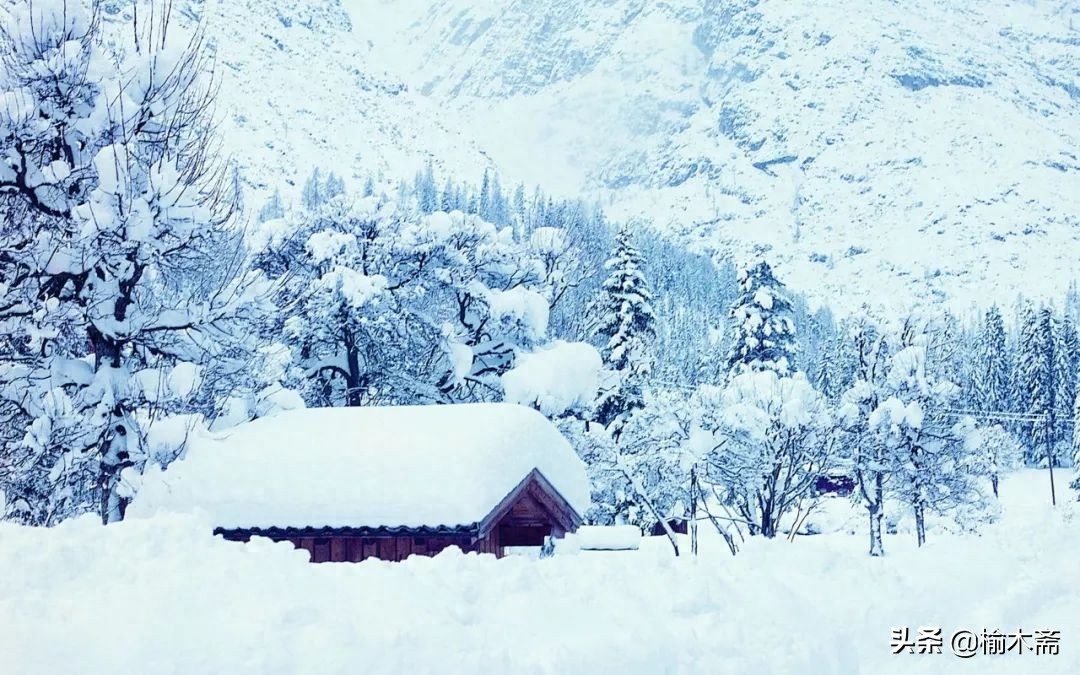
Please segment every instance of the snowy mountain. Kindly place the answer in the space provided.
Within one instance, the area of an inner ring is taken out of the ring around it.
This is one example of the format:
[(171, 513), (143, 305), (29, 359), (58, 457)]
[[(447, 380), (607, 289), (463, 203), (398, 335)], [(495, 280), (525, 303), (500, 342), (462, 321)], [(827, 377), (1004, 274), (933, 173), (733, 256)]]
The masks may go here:
[[(299, 186), (315, 167), (332, 170), (348, 179), (381, 172), (388, 180), (410, 178), (431, 157), (451, 172), (477, 175), (491, 164), (477, 144), (460, 133), (458, 126), (445, 118), (437, 103), (410, 91), (405, 84), (383, 68), (371, 55), (371, 45), (354, 30), (350, 17), (337, 0), (316, 0), (284, 5), (263, 0), (188, 0), (180, 11), (188, 28), (201, 20), (217, 58), (220, 87), (218, 109), (225, 149), (237, 159), (253, 197), (263, 198), (276, 187)], [(116, 19), (123, 17), (122, 2), (117, 2)]]
[(1080, 242), (1080, 6), (1070, 0), (972, 1), (669, 0), (447, 0), (320, 0), (284, 9), (263, 0), (192, 3), (189, 11), (204, 16), (219, 53), (230, 143), (254, 186), (265, 189), (283, 178), (296, 183), (317, 163), (344, 173), (384, 170), (390, 178), (411, 177), (427, 156), (458, 178), (475, 180), (486, 166), (554, 193), (598, 199), (616, 219), (647, 218), (689, 245), (744, 256), (765, 250), (790, 285), (841, 308), (866, 301), (950, 300), (954, 305), (1060, 292), (1072, 278), (1072, 254)]

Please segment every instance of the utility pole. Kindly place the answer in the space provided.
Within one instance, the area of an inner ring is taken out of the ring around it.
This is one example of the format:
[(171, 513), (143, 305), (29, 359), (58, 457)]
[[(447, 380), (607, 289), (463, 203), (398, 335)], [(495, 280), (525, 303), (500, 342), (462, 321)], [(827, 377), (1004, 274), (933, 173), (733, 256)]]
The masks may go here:
[(698, 545), (697, 508), (697, 501), (699, 492), (696, 471), (696, 465), (691, 467), (691, 484), (690, 488), (691, 506), (691, 510), (689, 528), (690, 530), (692, 555), (698, 556)]
[(1052, 506), (1056, 506), (1056, 496), (1054, 480), (1053, 466), (1054, 462), (1053, 447), (1053, 443), (1051, 437), (1051, 431), (1050, 416), (1045, 414), (1046, 426), (1046, 453), (1049, 472), (1051, 492), (1052, 502)]

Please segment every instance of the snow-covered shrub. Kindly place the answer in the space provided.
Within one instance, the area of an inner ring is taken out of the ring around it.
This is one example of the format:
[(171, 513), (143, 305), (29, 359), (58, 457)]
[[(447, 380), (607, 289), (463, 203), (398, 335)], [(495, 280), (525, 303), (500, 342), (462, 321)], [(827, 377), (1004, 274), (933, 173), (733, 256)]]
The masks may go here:
[(570, 343), (562, 341), (555, 341), (533, 352), (522, 354), (517, 360), (515, 367), (501, 376), (506, 401), (535, 406), (548, 417), (557, 417), (572, 413), (588, 415), (600, 386), (603, 364), (600, 355), (592, 346), (585, 343)]

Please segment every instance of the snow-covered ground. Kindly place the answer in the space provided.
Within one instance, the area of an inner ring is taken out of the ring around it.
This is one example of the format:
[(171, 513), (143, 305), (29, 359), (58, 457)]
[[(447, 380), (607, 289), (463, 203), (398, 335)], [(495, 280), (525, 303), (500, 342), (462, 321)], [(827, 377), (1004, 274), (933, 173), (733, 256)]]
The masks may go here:
[[(978, 536), (933, 536), (922, 551), (907, 534), (887, 537), (885, 559), (869, 559), (863, 535), (829, 534), (788, 541), (752, 541), (733, 559), (716, 539), (703, 536), (701, 556), (674, 559), (664, 538), (650, 538), (639, 551), (578, 553), (539, 560), (521, 555), (504, 559), (452, 552), (402, 563), (307, 564), (306, 554), (262, 539), (246, 545), (214, 538), (193, 518), (178, 516), (135, 519), (105, 528), (85, 518), (50, 529), (0, 526), (0, 671), (29, 675), (40, 673), (395, 673), (1077, 673), (1080, 668), (1080, 516), (1071, 501), (1051, 510), (1045, 472), (1023, 472), (1002, 481), (1003, 518)], [(1060, 654), (956, 657), (949, 653), (949, 635), (959, 630), (1061, 630)], [(937, 626), (946, 637), (943, 654), (891, 654), (891, 628)]]

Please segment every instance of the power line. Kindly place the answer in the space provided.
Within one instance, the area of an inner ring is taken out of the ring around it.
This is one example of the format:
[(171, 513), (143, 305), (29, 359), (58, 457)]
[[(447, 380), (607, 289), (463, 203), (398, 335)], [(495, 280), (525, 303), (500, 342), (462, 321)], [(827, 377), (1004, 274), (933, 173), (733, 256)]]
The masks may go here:
[[(942, 408), (932, 408), (927, 412), (938, 413), (955, 417), (971, 417), (984, 421), (997, 421), (1072, 427), (1076, 422), (1075, 418), (1061, 417), (1051, 420), (1049, 415), (1045, 414), (1027, 413), (1008, 411), (991, 411), (944, 407)], [(652, 384), (654, 389), (671, 392), (696, 393), (700, 387), (664, 380), (653, 379)]]
[[(969, 416), (977, 419), (1031, 423), (1048, 424), (1052, 422), (1048, 414), (1021, 413), (1004, 411), (983, 411), (949, 408), (939, 408), (933, 411), (954, 416)], [(1060, 418), (1053, 420), (1053, 425), (1066, 425), (1074, 423), (1074, 419)]]

